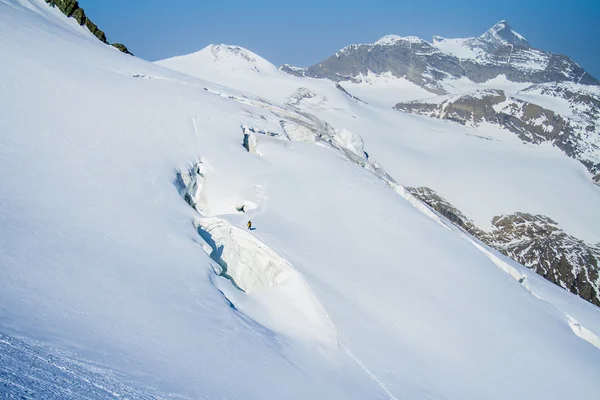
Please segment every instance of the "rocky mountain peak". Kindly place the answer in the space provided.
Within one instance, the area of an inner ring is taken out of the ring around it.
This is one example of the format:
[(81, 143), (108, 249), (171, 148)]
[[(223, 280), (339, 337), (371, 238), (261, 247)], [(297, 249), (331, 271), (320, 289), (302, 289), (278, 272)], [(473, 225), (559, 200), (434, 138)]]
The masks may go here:
[(501, 20), (480, 37), (484, 41), (494, 44), (498, 46), (512, 45), (519, 48), (529, 48), (530, 46), (528, 41), (521, 35), (512, 29), (506, 20)]

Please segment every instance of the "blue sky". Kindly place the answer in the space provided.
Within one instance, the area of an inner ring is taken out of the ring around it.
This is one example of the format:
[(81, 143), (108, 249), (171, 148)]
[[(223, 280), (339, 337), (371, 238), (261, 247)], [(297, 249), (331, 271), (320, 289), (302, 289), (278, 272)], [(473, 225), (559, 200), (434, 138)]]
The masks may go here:
[(580, 64), (591, 74), (600, 80), (600, 0), (515, 0), (489, 1), (456, 0), (446, 1), (428, 0), (424, 1), (376, 0), (367, 1), (311, 0), (280, 1), (270, 0), (173, 0), (167, 1), (145, 0), (79, 0), (89, 17), (106, 32), (109, 40), (124, 43), (138, 56), (151, 61), (194, 52), (212, 43), (226, 43), (246, 47), (277, 65), (287, 63), (299, 66), (308, 66), (322, 61), (347, 44), (373, 42), (385, 34), (414, 35), (429, 41), (433, 35), (448, 37), (478, 36), (500, 20), (507, 19), (514, 30), (525, 36), (533, 46), (552, 52), (566, 54)]

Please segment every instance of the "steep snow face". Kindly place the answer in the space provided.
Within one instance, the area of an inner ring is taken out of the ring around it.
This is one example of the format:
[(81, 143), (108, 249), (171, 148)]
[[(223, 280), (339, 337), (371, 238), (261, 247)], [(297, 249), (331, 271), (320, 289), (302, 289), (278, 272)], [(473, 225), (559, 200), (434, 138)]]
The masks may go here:
[(464, 39), (449, 39), (437, 36), (434, 36), (433, 40), (433, 44), (442, 51), (462, 59), (485, 60), (487, 54), (485, 50), (482, 46), (478, 46), (476, 41), (470, 38)]
[(314, 342), (333, 350), (339, 345), (336, 331), (329, 317), (309, 287), (295, 268), (273, 250), (250, 233), (233, 226), (224, 219), (216, 218), (201, 218), (194, 221), (200, 235), (208, 246), (207, 250), (212, 259), (216, 261), (220, 268), (219, 273), (221, 279), (215, 283), (218, 288), (237, 310), (269, 329), (286, 337), (304, 341)]
[[(389, 178), (402, 182), (427, 174), (440, 181), (458, 175), (469, 190), (486, 191), (496, 178), (510, 155), (517, 168), (531, 167), (531, 154), (521, 143), (483, 140), (473, 136), (477, 131), (442, 124), (357, 102), (328, 82), (270, 75), (245, 84), (252, 90), (242, 91), (185, 75), (122, 54), (62, 28), (63, 16), (34, 13), (15, 1), (0, 1), (0, 52), (11, 57), (0, 65), (0, 75), (7, 78), (0, 92), (0, 238), (0, 368), (3, 384), (11, 395), (60, 398), (79, 397), (299, 399), (430, 399), (591, 398), (600, 391), (600, 352), (592, 344), (600, 331), (598, 310), (488, 249), (479, 249), (441, 217), (409, 196)], [(328, 107), (308, 103), (297, 108), (283, 104), (300, 86), (327, 95)], [(315, 134), (315, 143), (287, 140), (283, 122), (304, 126)], [(556, 186), (574, 176), (561, 163), (552, 177)], [(254, 132), (259, 155), (243, 147), (243, 132)], [(504, 262), (528, 280), (527, 288), (497, 266)], [(553, 152), (540, 162), (540, 174), (562, 157)], [(246, 290), (239, 290), (224, 276), (223, 261), (232, 273)], [(176, 171), (185, 171), (186, 179), (191, 190), (182, 190)], [(570, 385), (548, 385), (548, 376), (560, 376)], [(544, 187), (535, 175), (526, 175), (528, 186)], [(460, 176), (481, 160), (482, 170)], [(264, 82), (281, 83), (271, 95)], [(248, 219), (257, 230), (245, 230)], [(448, 172), (441, 178), (433, 170)]]
[(481, 39), (492, 44), (501, 46), (504, 45), (511, 45), (522, 48), (530, 48), (528, 41), (523, 36), (511, 29), (507, 21), (503, 20), (495, 25), (486, 32), (481, 35)]

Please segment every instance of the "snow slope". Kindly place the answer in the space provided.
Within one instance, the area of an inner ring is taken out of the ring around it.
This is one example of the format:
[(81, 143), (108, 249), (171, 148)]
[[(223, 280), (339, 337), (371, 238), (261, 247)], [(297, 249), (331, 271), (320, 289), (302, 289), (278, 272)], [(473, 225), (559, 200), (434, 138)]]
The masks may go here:
[[(380, 118), (387, 132), (397, 132), (397, 123), (414, 119), (364, 106), (326, 82), (316, 86), (336, 107), (317, 109), (328, 125), (315, 116), (271, 100), (181, 74), (123, 54), (91, 39), (39, 0), (0, 0), (0, 51), (7, 59), (0, 67), (0, 191), (0, 347), (0, 392), (9, 397), (81, 398), (134, 397), (233, 399), (420, 399), (593, 398), (599, 390), (600, 352), (592, 343), (600, 331), (599, 310), (473, 242), (387, 179), (372, 159), (390, 161), (383, 138), (370, 157), (358, 154), (363, 139), (367, 153), (383, 130), (368, 137), (363, 115)], [(312, 144), (287, 140), (281, 121), (324, 131)], [(410, 171), (390, 162), (386, 168), (398, 181), (407, 180)], [(183, 191), (178, 176), (193, 169), (194, 191)], [(488, 142), (468, 137), (468, 130), (446, 133), (473, 145)], [(425, 158), (431, 157), (408, 142), (400, 154)], [(256, 135), (256, 153), (242, 147), (243, 136)], [(566, 385), (548, 384), (548, 376), (561, 376)], [(293, 82), (273, 96), (285, 100)], [(257, 230), (242, 231), (249, 217)], [(298, 314), (307, 317), (298, 330)], [(526, 276), (526, 286), (513, 278)], [(505, 149), (520, 149), (508, 141)]]
[[(367, 104), (354, 101), (340, 91), (327, 79), (300, 78), (277, 71), (250, 75), (245, 72), (234, 72), (227, 61), (220, 63), (197, 62), (192, 69), (194, 55), (190, 55), (190, 60), (179, 66), (187, 56), (161, 61), (157, 63), (200, 78), (207, 79), (251, 93), (276, 103), (283, 103), (300, 88), (310, 89), (321, 101), (301, 101), (293, 105), (300, 110), (314, 114), (338, 128), (346, 128), (363, 138), (367, 152), (401, 183), (407, 186), (426, 186), (434, 189), (472, 219), (481, 228), (490, 230), (492, 217), (521, 211), (546, 215), (558, 222), (565, 231), (590, 243), (600, 243), (600, 212), (596, 211), (600, 198), (600, 191), (582, 165), (549, 145), (535, 146), (523, 143), (512, 133), (493, 126), (487, 126), (476, 129), (401, 113), (391, 107), (401, 101), (431, 97), (421, 88), (405, 80), (388, 76), (366, 76), (358, 83), (342, 82), (343, 88)], [(527, 87), (530, 83), (514, 83), (501, 76), (488, 82), (477, 84), (466, 79), (444, 81), (445, 87), (455, 92), (469, 91), (478, 89), (501, 88), (511, 95)], [(557, 193), (569, 193), (563, 197)]]

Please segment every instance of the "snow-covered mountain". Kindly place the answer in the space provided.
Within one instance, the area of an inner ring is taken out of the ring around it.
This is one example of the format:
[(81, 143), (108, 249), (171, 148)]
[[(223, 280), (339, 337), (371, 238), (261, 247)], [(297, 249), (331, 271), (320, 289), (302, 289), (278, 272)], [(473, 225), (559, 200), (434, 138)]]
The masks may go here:
[[(0, 75), (6, 78), (0, 91), (0, 306), (0, 392), (4, 397), (37, 398), (425, 399), (592, 398), (600, 391), (600, 310), (486, 245), (411, 194), (408, 186), (431, 186), (485, 230), (492, 217), (509, 210), (547, 215), (566, 233), (590, 242), (598, 238), (599, 215), (595, 209), (600, 193), (581, 164), (551, 146), (525, 144), (513, 133), (494, 125), (465, 126), (394, 110), (391, 105), (428, 94), (418, 85), (386, 75), (369, 82), (351, 83), (292, 76), (270, 67), (257, 56), (235, 46), (211, 47), (192, 63), (181, 57), (167, 68), (120, 53), (101, 42), (74, 19), (41, 0), (0, 0), (0, 51), (8, 61), (0, 64)], [(548, 385), (548, 376), (560, 376), (568, 385)], [(562, 199), (548, 195), (557, 192), (572, 194)], [(187, 75), (173, 70), (186, 63)]]
[(287, 65), (281, 66), (281, 70), (294, 75), (330, 79), (336, 81), (348, 81), (359, 82), (370, 74), (380, 75), (387, 73), (398, 78), (404, 78), (436, 94), (445, 94), (452, 91), (453, 82), (465, 78), (477, 83), (482, 83), (502, 75), (514, 82), (530, 82), (534, 83), (557, 82), (573, 82), (592, 85), (599, 85), (598, 80), (586, 73), (584, 69), (566, 56), (554, 54), (530, 47), (528, 41), (512, 29), (506, 21), (501, 21), (481, 36), (463, 39), (447, 39), (440, 37), (433, 37), (433, 44), (417, 37), (401, 37), (394, 35), (388, 35), (372, 44), (361, 44), (347, 46), (320, 63), (308, 68), (298, 68)]
[[(198, 65), (208, 65), (213, 64), (218, 67), (214, 72), (219, 72), (224, 75), (238, 74), (252, 76), (252, 74), (273, 74), (278, 68), (263, 58), (248, 50), (240, 47), (221, 44), (219, 45), (210, 45), (203, 49), (195, 53), (189, 55), (177, 57), (161, 61), (160, 64), (166, 66), (175, 65), (183, 72), (193, 75)], [(226, 70), (221, 69), (226, 68)]]

